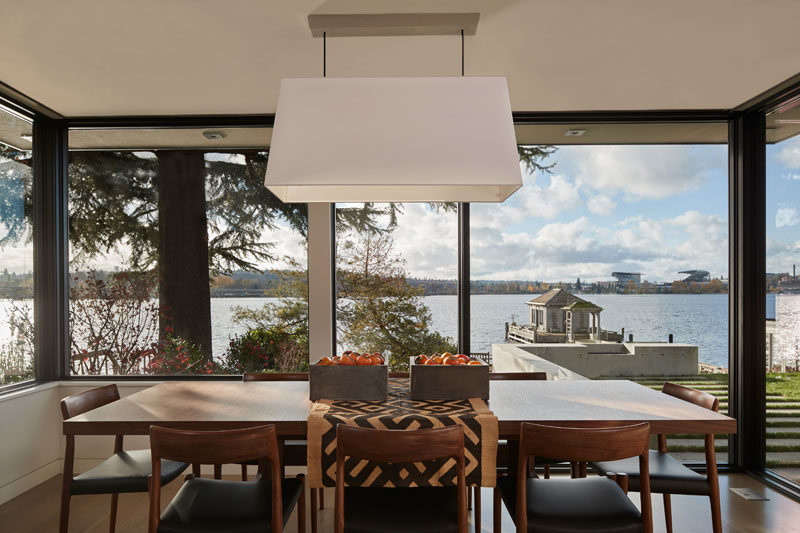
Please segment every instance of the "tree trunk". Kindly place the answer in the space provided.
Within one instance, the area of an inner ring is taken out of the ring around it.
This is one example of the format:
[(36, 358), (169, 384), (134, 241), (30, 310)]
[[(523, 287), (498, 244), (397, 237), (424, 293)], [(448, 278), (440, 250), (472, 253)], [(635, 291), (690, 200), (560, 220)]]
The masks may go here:
[(159, 237), (158, 257), (159, 277), (160, 330), (163, 337), (166, 326), (173, 326), (175, 335), (199, 347), (208, 361), (212, 361), (208, 235), (205, 190), (205, 167), (203, 153), (199, 151), (189, 151), (166, 150), (157, 152), (159, 184), (158, 197)]

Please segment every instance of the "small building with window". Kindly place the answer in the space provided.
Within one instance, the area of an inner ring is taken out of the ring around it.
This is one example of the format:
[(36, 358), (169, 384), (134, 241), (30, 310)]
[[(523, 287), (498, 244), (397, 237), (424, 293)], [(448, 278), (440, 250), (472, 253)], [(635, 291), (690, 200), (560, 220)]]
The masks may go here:
[(532, 300), (526, 302), (529, 307), (529, 318), (530, 328), (540, 333), (555, 333), (564, 334), (567, 342), (574, 342), (576, 335), (595, 339), (600, 331), (600, 313), (603, 309), (588, 301), (582, 299), (561, 288), (555, 288)]

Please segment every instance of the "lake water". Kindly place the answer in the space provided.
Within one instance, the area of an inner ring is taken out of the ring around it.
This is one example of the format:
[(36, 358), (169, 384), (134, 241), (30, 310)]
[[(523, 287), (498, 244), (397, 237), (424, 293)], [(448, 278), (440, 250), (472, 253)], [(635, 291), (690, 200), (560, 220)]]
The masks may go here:
[[(625, 327), (625, 335), (632, 334), (635, 341), (666, 341), (672, 332), (675, 342), (697, 344), (699, 348), (699, 361), (723, 367), (728, 367), (728, 296), (723, 294), (708, 295), (586, 295), (586, 299), (602, 307), (601, 324), (602, 329), (618, 331)], [(528, 311), (525, 302), (536, 296), (530, 295), (476, 295), (471, 297), (471, 347), (473, 352), (489, 352), (493, 343), (503, 342), (505, 323), (515, 320), (519, 323), (528, 323)], [(800, 352), (800, 295), (767, 295), (767, 318), (776, 318), (775, 360), (777, 364), (783, 357), (792, 362)], [(231, 337), (245, 330), (232, 322), (232, 309), (237, 306), (257, 308), (276, 299), (268, 298), (213, 298), (211, 302), (213, 353), (217, 357), (226, 351)], [(455, 340), (457, 333), (457, 296), (429, 296), (422, 298), (432, 314), (431, 328)], [(0, 343), (5, 344), (9, 339), (6, 310), (8, 301), (0, 302)]]
[[(624, 327), (626, 336), (633, 334), (634, 341), (667, 341), (669, 333), (673, 334), (674, 342), (698, 344), (699, 361), (719, 366), (728, 367), (728, 296), (724, 294), (704, 295), (586, 295), (586, 299), (602, 307), (601, 324), (602, 329), (619, 331)], [(476, 295), (471, 297), (471, 348), (473, 352), (489, 352), (492, 343), (504, 342), (505, 323), (515, 319), (519, 323), (528, 323), (528, 311), (525, 302), (536, 296), (530, 295)], [(767, 295), (767, 316), (774, 319), (776, 314), (779, 334), (776, 343), (776, 360), (782, 355), (793, 355), (800, 343), (800, 295)], [(215, 354), (221, 353), (226, 349), (229, 337), (241, 331), (231, 322), (231, 308), (239, 305), (256, 308), (273, 299), (261, 298), (212, 299), (213, 341)], [(449, 295), (423, 297), (432, 315), (431, 328), (454, 339), (457, 335), (457, 297)]]

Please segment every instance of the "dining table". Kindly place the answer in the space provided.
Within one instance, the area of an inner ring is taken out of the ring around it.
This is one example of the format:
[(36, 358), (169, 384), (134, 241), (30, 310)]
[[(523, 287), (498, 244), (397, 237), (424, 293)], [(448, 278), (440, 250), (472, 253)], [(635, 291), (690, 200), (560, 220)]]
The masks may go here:
[[(63, 434), (68, 435), (148, 435), (151, 426), (198, 430), (218, 430), (274, 424), (279, 437), (286, 439), (306, 439), (307, 421), (312, 408), (307, 381), (280, 381), (252, 382), (198, 380), (194, 381), (165, 381), (63, 422)], [(618, 426), (644, 422), (649, 423), (651, 433), (731, 434), (737, 432), (737, 422), (734, 418), (705, 409), (628, 380), (550, 380), (546, 381), (491, 381), (488, 405), (498, 420), (498, 435), (500, 439), (515, 439), (519, 434), (521, 423), (526, 422), (563, 426), (582, 427)]]

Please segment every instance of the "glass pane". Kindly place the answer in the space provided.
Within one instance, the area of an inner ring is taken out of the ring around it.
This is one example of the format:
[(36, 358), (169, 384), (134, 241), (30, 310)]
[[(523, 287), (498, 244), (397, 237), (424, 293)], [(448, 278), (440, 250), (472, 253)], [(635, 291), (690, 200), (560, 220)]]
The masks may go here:
[(412, 204), (337, 204), (336, 212), (337, 332), (337, 351), (378, 352), (388, 355), (392, 369), (406, 370), (409, 356), (457, 351), (457, 238), (458, 232), (457, 207), (453, 204)]
[[(658, 390), (666, 380), (709, 391), (721, 399), (721, 411), (727, 411), (728, 367), (728, 202), (727, 147), (723, 144), (611, 144), (601, 125), (575, 126), (557, 132), (565, 140), (564, 131), (583, 131), (603, 140), (600, 145), (584, 139), (582, 144), (534, 145), (520, 146), (525, 186), (503, 204), (473, 204), (471, 215), (471, 340), (473, 350), (491, 352), (495, 371), (547, 371), (551, 379), (630, 379)], [(673, 435), (668, 438), (669, 448), (681, 460), (704, 461), (702, 437), (698, 435)], [(718, 461), (727, 462), (727, 435), (717, 437)], [(657, 133), (657, 125), (650, 125), (646, 134), (662, 139), (672, 135)]]
[(35, 379), (34, 340), (32, 215), (32, 124), (0, 108), (0, 270), (0, 362), (0, 386)]
[(798, 440), (800, 436), (800, 328), (800, 279), (797, 274), (797, 265), (800, 261), (800, 135), (800, 107), (787, 106), (767, 116), (766, 177), (766, 336), (766, 363), (767, 369), (766, 392), (766, 467), (796, 482), (800, 482), (800, 465)]
[[(73, 374), (199, 374), (302, 370), (308, 365), (306, 206), (283, 204), (262, 185), (268, 152), (236, 148), (195, 150), (74, 150), (70, 152), (69, 200), (70, 204), (70, 293), (71, 367)], [(123, 138), (130, 140), (137, 132)]]

